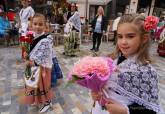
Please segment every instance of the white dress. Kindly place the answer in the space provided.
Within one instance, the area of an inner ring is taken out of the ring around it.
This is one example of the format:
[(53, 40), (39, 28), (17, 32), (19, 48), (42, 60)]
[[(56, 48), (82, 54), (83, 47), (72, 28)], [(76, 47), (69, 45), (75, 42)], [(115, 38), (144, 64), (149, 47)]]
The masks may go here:
[(29, 18), (34, 16), (35, 13), (32, 7), (30, 6), (29, 6), (25, 8), (22, 8), (19, 14), (20, 19), (21, 23), (21, 28), (20, 26), (19, 32), (22, 36), (26, 36), (26, 34), (28, 27), (28, 20)]

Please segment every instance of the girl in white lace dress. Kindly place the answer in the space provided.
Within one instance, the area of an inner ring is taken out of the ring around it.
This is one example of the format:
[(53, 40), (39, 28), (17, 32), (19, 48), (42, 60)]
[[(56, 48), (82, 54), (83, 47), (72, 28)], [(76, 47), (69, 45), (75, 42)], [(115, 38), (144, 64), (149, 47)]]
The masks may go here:
[(53, 56), (53, 39), (51, 35), (45, 33), (46, 24), (46, 20), (43, 14), (35, 14), (32, 20), (32, 29), (34, 32), (34, 38), (30, 46), (30, 52), (29, 56), (30, 60), (28, 61), (26, 61), (26, 65), (30, 65), (32, 73), (31, 76), (25, 76), (25, 95), (23, 101), (26, 104), (41, 105), (39, 112), (42, 113), (49, 109), (49, 108), (51, 104), (51, 100), (53, 97), (53, 93), (51, 89), (51, 74), (53, 62), (52, 60)]
[[(156, 70), (152, 67), (151, 62), (151, 60), (149, 54), (150, 35), (149, 32), (151, 31), (146, 30), (144, 24), (145, 18), (139, 15), (124, 15), (121, 19), (118, 26), (117, 33), (117, 51), (116, 53), (117, 57), (115, 61), (114, 62), (115, 65), (117, 65), (117, 69), (114, 73), (110, 78), (104, 90), (104, 93), (107, 93), (107, 98), (109, 98), (107, 101), (106, 107), (107, 111), (111, 114), (155, 114), (160, 111), (160, 107), (158, 99), (158, 76)], [(99, 100), (101, 97), (100, 93), (98, 93), (92, 92), (92, 96), (95, 101)]]

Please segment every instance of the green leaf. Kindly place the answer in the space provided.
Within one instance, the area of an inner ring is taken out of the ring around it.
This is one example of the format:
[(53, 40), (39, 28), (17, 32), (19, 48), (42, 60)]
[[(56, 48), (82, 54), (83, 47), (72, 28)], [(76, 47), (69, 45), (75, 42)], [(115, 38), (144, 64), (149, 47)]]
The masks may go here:
[(79, 77), (76, 75), (72, 75), (72, 76), (74, 80), (78, 80), (85, 79), (83, 77)]
[(72, 75), (72, 80), (69, 80), (65, 86), (64, 88), (66, 88), (71, 85), (75, 83), (77, 80), (81, 80), (85, 78), (78, 77), (77, 75)]

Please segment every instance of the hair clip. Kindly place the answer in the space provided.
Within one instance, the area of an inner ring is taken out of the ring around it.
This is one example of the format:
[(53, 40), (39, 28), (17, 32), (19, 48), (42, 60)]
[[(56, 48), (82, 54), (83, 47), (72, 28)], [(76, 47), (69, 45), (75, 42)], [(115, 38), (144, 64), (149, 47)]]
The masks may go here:
[(159, 19), (157, 17), (153, 16), (147, 16), (144, 21), (144, 29), (147, 31), (149, 31), (156, 28), (159, 21)]

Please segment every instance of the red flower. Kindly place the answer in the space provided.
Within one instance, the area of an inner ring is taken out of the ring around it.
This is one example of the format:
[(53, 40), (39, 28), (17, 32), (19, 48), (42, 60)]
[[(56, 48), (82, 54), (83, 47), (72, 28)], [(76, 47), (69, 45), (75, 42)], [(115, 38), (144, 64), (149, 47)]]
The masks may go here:
[(144, 29), (147, 31), (149, 31), (156, 28), (159, 21), (159, 19), (157, 17), (153, 16), (150, 16), (146, 17), (146, 18), (144, 22)]
[(28, 31), (26, 37), (25, 38), (25, 42), (31, 44), (33, 40), (33, 31)]
[(25, 42), (25, 36), (20, 36), (19, 41), (21, 42)]
[(31, 44), (33, 40), (32, 38), (28, 37), (26, 37), (25, 40), (25, 42)]

